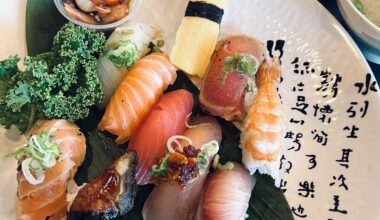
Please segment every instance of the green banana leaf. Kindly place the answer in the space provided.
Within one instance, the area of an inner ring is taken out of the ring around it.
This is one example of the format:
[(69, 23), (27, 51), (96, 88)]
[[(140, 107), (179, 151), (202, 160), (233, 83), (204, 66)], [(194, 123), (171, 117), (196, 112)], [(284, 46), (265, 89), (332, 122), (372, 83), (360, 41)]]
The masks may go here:
[[(127, 145), (118, 146), (111, 135), (100, 132), (96, 130), (96, 126), (104, 112), (93, 106), (90, 114), (87, 118), (77, 122), (87, 139), (87, 151), (84, 163), (78, 170), (75, 179), (78, 184), (87, 182), (98, 176), (117, 158), (127, 149)], [(62, 25), (68, 21), (58, 12), (55, 6), (53, 0), (28, 0), (27, 4), (26, 19), (26, 31), (28, 54), (32, 56), (51, 49), (53, 37)], [(249, 219), (267, 219), (274, 220), (279, 219), (284, 220), (293, 219), (289, 206), (281, 190), (275, 187), (273, 181), (270, 177), (265, 175), (255, 174), (257, 181), (256, 185), (252, 193), (248, 211)], [(234, 161), (241, 162), (241, 151), (239, 145), (240, 132), (233, 124), (218, 117), (223, 129), (223, 140), (220, 150), (221, 162)], [(135, 205), (134, 209), (121, 219), (142, 220), (142, 208), (146, 199), (153, 188), (152, 184), (140, 188), (137, 196), (135, 200)], [(195, 106), (193, 110), (193, 115), (199, 115), (203, 114), (198, 105), (198, 90), (183, 73), (179, 73), (178, 78), (173, 86), (168, 89), (168, 91), (184, 88), (193, 93), (195, 102)]]

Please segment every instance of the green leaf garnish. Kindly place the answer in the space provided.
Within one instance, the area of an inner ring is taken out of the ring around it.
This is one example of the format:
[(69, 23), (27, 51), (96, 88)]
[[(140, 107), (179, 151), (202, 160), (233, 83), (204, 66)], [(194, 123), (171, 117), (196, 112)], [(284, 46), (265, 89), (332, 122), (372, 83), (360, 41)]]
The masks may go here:
[(9, 94), (7, 95), (8, 103), (7, 101), (7, 106), (11, 108), (13, 112), (20, 112), (20, 111), (24, 105), (31, 102), (31, 98), (29, 94), (29, 88), (28, 84), (20, 82), (18, 82), (16, 87), (9, 90)]
[[(53, 142), (50, 135), (46, 133), (40, 134), (31, 136), (27, 145), (6, 156), (12, 156), (20, 162), (28, 158), (32, 158), (32, 161), (35, 160), (41, 164), (43, 171), (55, 165), (58, 158), (60, 154), (59, 146)], [(37, 172), (42, 171), (31, 166), (30, 166), (32, 172)]]
[(250, 54), (235, 54), (225, 58), (224, 62), (223, 71), (226, 74), (234, 70), (238, 71), (239, 73), (249, 75), (247, 76), (253, 77), (256, 72), (257, 68), (257, 65), (255, 61)]
[(219, 150), (219, 145), (217, 141), (210, 141), (202, 146), (202, 151), (198, 154), (197, 159), (198, 164), (198, 168), (201, 174), (202, 174), (204, 170), (208, 167), (209, 163), (209, 159), (207, 158), (213, 157)]
[(138, 49), (135, 43), (130, 40), (125, 40), (127, 41), (122, 41), (114, 42), (108, 45), (107, 44), (103, 53), (103, 56), (107, 58), (118, 68), (125, 68), (125, 69), (129, 68), (135, 64), (139, 57), (138, 56)]
[(155, 177), (166, 177), (167, 173), (168, 159), (169, 161), (170, 155), (171, 154), (166, 154), (165, 157), (164, 157), (159, 161), (159, 165), (153, 165), (150, 172), (150, 176)]

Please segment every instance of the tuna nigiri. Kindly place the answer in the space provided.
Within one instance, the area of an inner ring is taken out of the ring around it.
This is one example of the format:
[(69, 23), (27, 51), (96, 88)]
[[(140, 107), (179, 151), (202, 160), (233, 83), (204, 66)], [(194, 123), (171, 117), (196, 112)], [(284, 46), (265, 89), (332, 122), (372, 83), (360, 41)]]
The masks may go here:
[(241, 135), (241, 145), (243, 156), (243, 163), (252, 175), (257, 169), (260, 173), (271, 175), (275, 180), (275, 185), (279, 186), (280, 181), (279, 174), (279, 161), (284, 149), (281, 143), (285, 129), (284, 110), (283, 110), (277, 89), (278, 83), (280, 79), (280, 62), (278, 58), (274, 58), (271, 60), (265, 60), (259, 69), (256, 80), (258, 88), (258, 92), (244, 122), (244, 126)]
[(230, 170), (227, 169), (223, 170), (217, 170), (208, 177), (205, 189), (198, 207), (197, 215), (195, 219), (202, 220), (244, 220), (246, 217), (246, 213), (251, 195), (255, 182), (254, 178), (249, 175), (248, 171), (239, 164), (233, 162), (233, 168)]
[(106, 109), (103, 117), (98, 126), (100, 130), (106, 130), (111, 133), (118, 136), (116, 141), (119, 145), (129, 140), (134, 131), (147, 115), (156, 101), (157, 101), (167, 87), (175, 81), (176, 77), (176, 69), (170, 62), (166, 55), (159, 53), (153, 53), (141, 59), (135, 64), (124, 78), (122, 82), (111, 99)]
[[(19, 171), (17, 175), (18, 183), (18, 194), (19, 202), (18, 206), (21, 213), (21, 218), (35, 220), (56, 219), (60, 219), (66, 216), (67, 205), (66, 198), (67, 182), (74, 177), (77, 169), (81, 164), (84, 159), (86, 150), (86, 145), (84, 136), (76, 125), (64, 120), (52, 120), (48, 121), (41, 121), (37, 122), (33, 130), (31, 139), (33, 144), (42, 152), (44, 150), (43, 146), (47, 144), (45, 138), (45, 142), (41, 141), (37, 136), (46, 133), (50, 136), (52, 143), (57, 145), (60, 153), (55, 163), (55, 165), (45, 171), (43, 181), (35, 182), (25, 170), (24, 168)], [(21, 165), (25, 165), (26, 157), (29, 155), (27, 153), (22, 156), (23, 158)]]
[(149, 183), (149, 172), (152, 166), (157, 163), (160, 158), (164, 155), (164, 150), (168, 139), (174, 135), (179, 135), (184, 132), (187, 118), (192, 109), (193, 103), (193, 97), (191, 93), (185, 90), (176, 90), (163, 95), (153, 107), (151, 111), (134, 133), (128, 146), (128, 149), (136, 151), (138, 160), (138, 164), (136, 170), (136, 180), (139, 185), (143, 185)]
[(245, 116), (244, 97), (250, 82), (254, 79), (254, 75), (258, 66), (260, 65), (264, 57), (265, 48), (261, 42), (253, 38), (243, 35), (236, 35), (225, 39), (219, 43), (212, 57), (207, 74), (204, 79), (201, 87), (199, 99), (202, 108), (207, 112), (213, 115), (222, 117), (230, 121), (241, 121)]
[[(206, 166), (201, 174), (190, 180), (182, 186), (183, 183), (174, 182), (172, 177), (167, 177), (166, 181), (160, 183), (152, 192), (145, 203), (143, 210), (143, 216), (145, 220), (190, 220), (194, 217), (199, 200), (208, 172), (208, 166)], [(213, 141), (220, 144), (222, 136), (221, 128), (218, 122), (214, 119), (207, 116), (196, 118), (193, 125), (184, 132), (183, 136), (191, 140), (194, 150), (191, 152), (199, 153), (202, 146)], [(185, 150), (188, 145), (187, 141), (180, 141), (185, 156), (189, 156)], [(174, 170), (171, 167), (171, 158), (176, 154), (170, 154), (169, 160), (169, 169)], [(211, 161), (213, 155), (209, 155), (209, 161)]]

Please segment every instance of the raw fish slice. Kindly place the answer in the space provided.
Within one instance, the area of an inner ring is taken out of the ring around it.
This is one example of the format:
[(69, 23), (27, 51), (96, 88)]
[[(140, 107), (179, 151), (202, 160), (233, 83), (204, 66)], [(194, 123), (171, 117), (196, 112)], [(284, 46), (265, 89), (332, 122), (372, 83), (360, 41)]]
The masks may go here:
[(35, 135), (48, 132), (52, 136), (52, 141), (58, 145), (61, 153), (56, 164), (45, 172), (45, 179), (41, 184), (33, 185), (26, 180), (23, 174), (19, 171), (17, 175), (18, 183), (19, 210), (20, 210), (22, 219), (44, 220), (49, 217), (49, 219), (60, 219), (66, 217), (66, 212), (61, 210), (66, 210), (67, 204), (66, 198), (67, 182), (69, 179), (73, 177), (78, 167), (80, 166), (84, 159), (86, 150), (86, 145), (84, 136), (76, 125), (65, 120), (55, 120), (43, 121), (45, 120), (37, 122), (31, 133), (33, 135)]
[(168, 139), (172, 136), (182, 134), (185, 129), (185, 124), (187, 116), (190, 113), (193, 106), (193, 97), (191, 93), (183, 89), (181, 90), (177, 90), (163, 95), (153, 107), (151, 111), (134, 133), (128, 146), (128, 149), (136, 151), (138, 160), (138, 163), (136, 171), (136, 180), (139, 185), (143, 185), (149, 183), (150, 178), (149, 173), (152, 165), (157, 164), (159, 160), (164, 154), (164, 150)]
[(62, 209), (67, 209), (66, 193), (62, 193), (57, 200), (53, 201), (47, 205), (40, 209), (34, 212), (28, 213), (21, 213), (21, 219), (26, 220), (43, 220), (47, 219), (48, 216), (52, 219), (61, 219), (66, 217), (66, 213), (61, 213)]
[[(152, 192), (145, 203), (143, 210), (143, 216), (145, 220), (188, 220), (193, 219), (203, 188), (208, 173), (208, 169), (207, 167), (206, 172), (187, 184), (183, 189), (177, 184), (166, 182), (160, 183)], [(221, 128), (218, 122), (214, 119), (208, 116), (204, 116), (196, 119), (192, 125), (197, 127), (188, 128), (183, 135), (191, 139), (195, 148), (199, 149), (204, 144), (214, 140), (220, 143), (222, 138)], [(188, 143), (182, 142), (183, 146)]]
[(257, 61), (257, 67), (261, 63), (264, 57), (265, 48), (261, 42), (253, 38), (242, 35), (236, 35), (225, 39), (219, 43), (212, 57), (207, 74), (203, 81), (199, 96), (201, 107), (207, 112), (213, 115), (222, 117), (230, 121), (241, 121), (245, 116), (244, 97), (249, 79), (247, 75), (238, 72), (236, 69), (229, 72), (224, 73), (224, 62), (227, 57), (237, 54), (248, 54), (254, 57)]
[(17, 175), (18, 183), (19, 183), (18, 188), (18, 195), (19, 199), (24, 199), (22, 198), (27, 197), (31, 194), (38, 192), (39, 190), (43, 190), (44, 188), (49, 187), (57, 181), (61, 181), (60, 180), (63, 176), (65, 179), (69, 179), (69, 174), (70, 170), (76, 165), (71, 161), (70, 161), (64, 160), (66, 161), (58, 161), (55, 166), (45, 172), (45, 179), (41, 184), (33, 185), (28, 182), (20, 171)]
[[(136, 59), (140, 59), (150, 51), (149, 47), (149, 43), (152, 42), (156, 43), (161, 34), (160, 29), (154, 25), (144, 23), (132, 22), (130, 21), (116, 28), (108, 38), (105, 44), (105, 50), (112, 54), (123, 54), (123, 52), (130, 52), (130, 48), (134, 46), (137, 51)], [(112, 60), (107, 53), (103, 53), (98, 59), (97, 74), (102, 84), (104, 95), (101, 102), (97, 106), (103, 109), (108, 104), (111, 97), (114, 93), (124, 77), (127, 73), (130, 66), (122, 65), (123, 66), (116, 65), (110, 60)], [(129, 59), (134, 56), (129, 53)]]
[(99, 126), (100, 130), (106, 130), (111, 133), (118, 136), (116, 141), (119, 145), (129, 140), (132, 134), (139, 125), (148, 114), (153, 106), (157, 101), (167, 87), (175, 81), (176, 77), (176, 69), (170, 62), (166, 55), (159, 53), (153, 53), (139, 60), (130, 70), (121, 83), (112, 97), (107, 107), (104, 115), (98, 126)]
[(198, 208), (196, 219), (203, 220), (244, 220), (246, 217), (246, 211), (247, 211), (250, 198), (255, 182), (253, 177), (248, 174), (250, 173), (238, 163), (234, 163), (234, 168), (231, 170), (217, 170), (208, 177), (205, 189), (203, 193), (201, 201)]
[[(63, 176), (58, 180), (52, 183), (49, 187), (45, 187), (40, 190), (39, 190), (34, 193), (32, 193), (19, 200), (19, 211), (22, 213), (34, 212), (42, 208), (47, 204), (58, 199), (61, 194), (66, 192), (65, 188), (67, 184), (67, 176)], [(46, 199), (48, 196), (49, 200)]]

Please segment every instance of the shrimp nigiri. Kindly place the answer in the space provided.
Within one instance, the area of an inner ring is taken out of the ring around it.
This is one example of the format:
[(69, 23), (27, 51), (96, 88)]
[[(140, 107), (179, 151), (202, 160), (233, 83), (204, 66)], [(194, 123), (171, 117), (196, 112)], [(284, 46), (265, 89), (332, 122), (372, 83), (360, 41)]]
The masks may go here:
[(32, 135), (37, 135), (46, 133), (50, 134), (52, 142), (58, 145), (60, 152), (60, 154), (54, 166), (46, 170), (44, 179), (41, 183), (33, 185), (29, 181), (25, 176), (23, 172), (19, 171), (17, 175), (18, 183), (18, 195), (19, 201), (18, 205), (22, 219), (41, 220), (48, 219), (60, 219), (66, 216), (67, 204), (66, 197), (67, 185), (67, 181), (73, 178), (78, 167), (80, 166), (84, 159), (86, 150), (86, 145), (85, 138), (76, 125), (70, 122), (63, 120), (52, 120), (48, 121), (38, 121), (32, 131)]
[(148, 114), (152, 107), (157, 101), (167, 87), (175, 81), (176, 77), (176, 69), (170, 62), (166, 55), (159, 53), (155, 53), (147, 56), (138, 61), (130, 70), (121, 83), (112, 97), (106, 109), (103, 117), (98, 126), (100, 130), (106, 130), (113, 134), (118, 136), (116, 141), (119, 145), (129, 140), (133, 132)]
[(234, 162), (231, 170), (226, 169), (224, 170), (218, 170), (208, 176), (206, 186), (199, 204), (195, 220), (244, 220), (246, 217), (246, 213), (251, 195), (251, 193), (255, 183), (254, 177), (250, 176), (248, 171), (239, 164)]
[(284, 113), (277, 89), (278, 83), (280, 79), (280, 62), (278, 58), (274, 58), (271, 60), (265, 60), (258, 71), (256, 81), (258, 88), (258, 93), (249, 109), (248, 114), (244, 122), (244, 126), (241, 135), (241, 145), (243, 156), (243, 163), (252, 175), (257, 169), (260, 173), (271, 175), (275, 180), (276, 187), (279, 185), (279, 161), (280, 157), (283, 152), (283, 148), (281, 143), (285, 127)]
[[(155, 219), (156, 220), (190, 220), (194, 217), (199, 200), (208, 172), (208, 166), (206, 166), (202, 173), (190, 180), (182, 187), (176, 182), (171, 182), (168, 177), (168, 181), (160, 182), (158, 186), (154, 188), (152, 192), (145, 203), (143, 210), (143, 216), (145, 220)], [(217, 121), (211, 117), (207, 116), (196, 118), (191, 127), (184, 132), (183, 136), (191, 140), (193, 148), (192, 152), (199, 153), (202, 147), (203, 146), (211, 141), (215, 141), (217, 143), (221, 143), (222, 136), (221, 127)], [(189, 143), (181, 141), (180, 143), (185, 150)], [(171, 157), (173, 159), (175, 154), (170, 154), (169, 163)], [(209, 161), (211, 161), (213, 155), (210, 155)]]
[(128, 149), (136, 151), (138, 160), (136, 171), (136, 181), (140, 186), (149, 183), (150, 179), (149, 172), (152, 166), (157, 163), (160, 158), (164, 155), (164, 150), (168, 139), (174, 135), (181, 135), (185, 130), (187, 117), (192, 110), (193, 102), (193, 97), (191, 93), (185, 90), (181, 89), (164, 94), (153, 107), (148, 115), (136, 130), (131, 139), (128, 146)]

